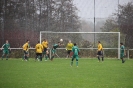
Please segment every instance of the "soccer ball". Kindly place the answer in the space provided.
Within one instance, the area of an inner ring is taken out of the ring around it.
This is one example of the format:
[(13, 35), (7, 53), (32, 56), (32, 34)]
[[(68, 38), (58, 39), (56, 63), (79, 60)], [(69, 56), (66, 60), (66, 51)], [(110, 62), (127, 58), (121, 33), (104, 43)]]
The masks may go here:
[(60, 39), (60, 42), (63, 42), (63, 39)]

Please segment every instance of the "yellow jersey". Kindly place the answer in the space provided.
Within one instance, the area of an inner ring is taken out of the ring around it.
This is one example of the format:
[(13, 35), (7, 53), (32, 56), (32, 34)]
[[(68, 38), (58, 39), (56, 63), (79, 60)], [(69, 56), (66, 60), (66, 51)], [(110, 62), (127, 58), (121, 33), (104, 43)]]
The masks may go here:
[(67, 50), (72, 50), (73, 45), (74, 47), (73, 43), (68, 43), (66, 47)]
[(48, 42), (47, 41), (43, 41), (42, 44), (44, 48), (48, 48)]
[(43, 48), (42, 44), (36, 44), (35, 49), (36, 49), (36, 53), (42, 53), (43, 52)]
[(25, 43), (22, 48), (24, 49), (22, 50), (28, 51), (29, 49), (29, 44), (27, 43)]
[(98, 51), (104, 50), (103, 49), (102, 44), (99, 43), (98, 46)]

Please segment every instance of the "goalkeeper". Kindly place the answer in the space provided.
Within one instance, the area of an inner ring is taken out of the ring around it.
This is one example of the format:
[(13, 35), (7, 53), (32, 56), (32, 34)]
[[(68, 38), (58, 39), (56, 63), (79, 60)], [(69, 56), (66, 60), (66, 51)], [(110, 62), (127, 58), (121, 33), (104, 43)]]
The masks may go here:
[(9, 48), (11, 51), (10, 46), (10, 45), (7, 39), (6, 42), (2, 47), (1, 50), (3, 49), (2, 61), (3, 60), (5, 53), (6, 55), (6, 60), (8, 60), (9, 52)]
[(73, 44), (73, 42), (72, 44), (70, 39), (66, 47), (67, 52), (67, 56), (66, 59), (70, 57), (70, 54), (72, 50)]

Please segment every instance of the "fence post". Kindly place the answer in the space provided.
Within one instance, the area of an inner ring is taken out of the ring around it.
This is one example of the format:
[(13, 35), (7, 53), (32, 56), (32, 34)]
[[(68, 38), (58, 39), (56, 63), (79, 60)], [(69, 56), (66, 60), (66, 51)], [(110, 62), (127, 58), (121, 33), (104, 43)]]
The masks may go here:
[(129, 58), (129, 49), (127, 49), (127, 50), (128, 60)]

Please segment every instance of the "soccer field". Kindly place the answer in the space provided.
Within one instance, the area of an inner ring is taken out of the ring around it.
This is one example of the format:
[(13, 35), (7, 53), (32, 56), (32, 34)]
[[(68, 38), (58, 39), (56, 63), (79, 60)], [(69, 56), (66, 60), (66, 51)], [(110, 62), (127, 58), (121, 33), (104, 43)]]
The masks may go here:
[(8, 61), (6, 60), (0, 60), (0, 88), (133, 88), (133, 60), (128, 60), (123, 64), (122, 65), (121, 60), (113, 59), (105, 59), (105, 61), (103, 62), (98, 62), (98, 60), (96, 58), (92, 59), (86, 59), (80, 58), (79, 63), (79, 67), (76, 67), (76, 61), (74, 61), (74, 64), (72, 68), (70, 65), (71, 60), (69, 59), (59, 59), (55, 58), (53, 61), (47, 60), (49, 61), (45, 61), (39, 62), (40, 61), (35, 62), (34, 59), (30, 59), (30, 61), (23, 61), (20, 59), (9, 59)]

